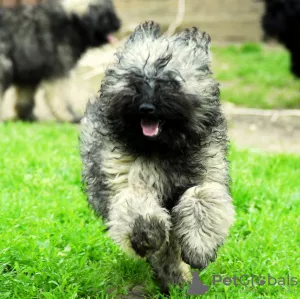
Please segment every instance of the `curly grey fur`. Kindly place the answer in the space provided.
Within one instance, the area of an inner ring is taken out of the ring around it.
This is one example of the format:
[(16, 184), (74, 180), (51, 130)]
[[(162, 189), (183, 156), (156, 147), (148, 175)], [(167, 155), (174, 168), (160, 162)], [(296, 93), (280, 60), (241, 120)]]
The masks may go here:
[[(223, 242), (234, 219), (234, 211), (228, 185), (229, 181), (228, 164), (226, 160), (227, 146), (226, 125), (220, 109), (218, 84), (211, 76), (210, 66), (209, 35), (201, 33), (195, 28), (170, 37), (159, 35), (159, 26), (152, 22), (146, 22), (138, 27), (121, 50), (117, 54), (117, 61), (109, 67), (102, 85), (99, 97), (92, 103), (88, 104), (81, 130), (81, 154), (83, 162), (83, 177), (89, 202), (96, 212), (106, 220), (109, 230), (109, 235), (124, 249), (147, 258), (152, 265), (163, 291), (167, 291), (170, 284), (177, 284), (191, 279), (189, 266), (202, 269), (215, 259), (217, 249)], [(143, 135), (138, 120), (143, 117), (138, 107), (146, 103), (155, 106), (155, 112), (150, 117), (164, 120), (160, 135), (154, 138), (149, 138)]]
[(116, 14), (111, 0), (77, 0), (80, 10), (76, 6), (72, 12), (70, 4), (73, 0), (53, 1), (32, 6), (30, 5), (11, 8), (0, 8), (0, 105), (1, 97), (6, 89), (13, 84), (17, 85), (19, 93), (17, 99), (16, 110), (18, 118), (30, 121), (33, 117), (32, 112), (34, 105), (34, 95), (37, 85), (43, 80), (51, 80), (58, 79), (66, 75), (74, 66), (84, 52), (90, 47), (95, 47), (108, 42), (107, 35), (119, 29), (120, 22)]

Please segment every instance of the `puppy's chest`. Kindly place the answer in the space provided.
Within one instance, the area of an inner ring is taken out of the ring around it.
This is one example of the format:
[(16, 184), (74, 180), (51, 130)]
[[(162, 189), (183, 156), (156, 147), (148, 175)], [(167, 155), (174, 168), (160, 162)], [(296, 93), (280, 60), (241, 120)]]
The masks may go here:
[(179, 165), (175, 163), (171, 163), (164, 161), (152, 161), (138, 160), (132, 168), (131, 175), (128, 177), (132, 179), (132, 183), (135, 184), (140, 183), (141, 185), (145, 185), (151, 189), (156, 191), (159, 200), (164, 207), (171, 209), (178, 201), (180, 197), (187, 189), (196, 184), (195, 177), (188, 172)]
[(125, 188), (132, 187), (137, 190), (144, 190), (146, 188), (155, 192), (161, 205), (171, 210), (177, 203), (181, 195), (189, 188), (199, 183), (200, 169), (194, 165), (193, 166), (187, 161), (181, 161), (180, 159), (176, 161), (166, 161), (157, 159), (147, 159), (140, 157), (135, 157), (107, 149), (103, 155), (104, 159), (102, 161), (101, 168), (105, 178), (105, 183), (109, 188), (111, 193), (114, 194)]

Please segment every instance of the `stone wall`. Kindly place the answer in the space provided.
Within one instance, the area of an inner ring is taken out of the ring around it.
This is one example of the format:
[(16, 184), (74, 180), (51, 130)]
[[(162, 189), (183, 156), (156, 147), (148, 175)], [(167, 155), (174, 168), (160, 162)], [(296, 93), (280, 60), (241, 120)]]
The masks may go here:
[[(263, 3), (257, 0), (185, 0), (186, 6), (184, 21), (181, 27), (186, 27), (197, 26), (203, 31), (207, 31), (211, 36), (213, 41), (224, 42), (260, 41), (262, 37), (262, 33), (260, 25), (260, 21), (263, 10)], [(132, 30), (137, 24), (146, 20), (154, 20), (158, 22), (165, 28), (176, 18), (178, 0), (114, 0), (116, 6), (119, 14), (123, 21), (123, 29), (122, 33), (125, 34)]]

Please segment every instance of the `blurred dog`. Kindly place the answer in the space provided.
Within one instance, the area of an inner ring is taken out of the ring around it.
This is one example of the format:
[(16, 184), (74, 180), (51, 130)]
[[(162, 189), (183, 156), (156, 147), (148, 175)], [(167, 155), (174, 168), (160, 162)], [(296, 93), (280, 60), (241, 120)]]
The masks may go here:
[(17, 117), (22, 120), (33, 120), (34, 96), (37, 86), (42, 80), (49, 80), (58, 79), (65, 76), (89, 47), (97, 47), (110, 41), (112, 32), (117, 31), (120, 27), (120, 21), (116, 14), (111, 0), (64, 0), (38, 4), (33, 6), (20, 6), (12, 8), (0, 8), (0, 98), (9, 86), (13, 84), (17, 85), (17, 100), (15, 108)]
[(298, 38), (300, 34), (300, 0), (264, 0), (265, 4), (265, 12), (262, 19), (262, 26), (264, 31), (267, 36), (277, 39), (281, 43), (290, 51), (291, 57), (291, 71), (296, 77), (300, 77), (300, 39)]
[(82, 122), (81, 145), (81, 154), (83, 162), (83, 176), (89, 201), (94, 210), (107, 221), (110, 236), (122, 247), (148, 259), (152, 265), (159, 281), (162, 291), (167, 291), (170, 284), (177, 284), (191, 279), (189, 264), (195, 268), (202, 269), (215, 259), (217, 248), (222, 244), (234, 217), (234, 210), (228, 186), (229, 180), (228, 167), (226, 159), (227, 145), (227, 138), (225, 121), (220, 109), (218, 84), (211, 76), (210, 65), (209, 36), (194, 29), (169, 37), (159, 34), (159, 26), (151, 21), (138, 26), (123, 48), (117, 54), (117, 62), (112, 64), (106, 71), (106, 76), (101, 86), (100, 97), (88, 105)]

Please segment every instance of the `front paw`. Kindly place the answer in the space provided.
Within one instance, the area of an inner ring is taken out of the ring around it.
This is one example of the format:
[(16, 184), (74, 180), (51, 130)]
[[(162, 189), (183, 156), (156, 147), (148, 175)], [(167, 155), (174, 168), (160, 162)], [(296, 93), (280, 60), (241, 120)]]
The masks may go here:
[(164, 223), (154, 216), (152, 216), (146, 219), (140, 216), (135, 220), (134, 224), (131, 239), (131, 246), (139, 256), (144, 257), (149, 256), (160, 249), (160, 248), (166, 240), (167, 233), (166, 231), (166, 227)]
[(209, 263), (214, 261), (215, 260), (217, 256), (216, 249), (213, 249), (204, 251), (199, 248), (197, 249), (196, 247), (192, 247), (188, 244), (181, 243), (181, 256), (183, 261), (188, 264), (193, 268), (202, 270), (203, 269), (207, 267)]

